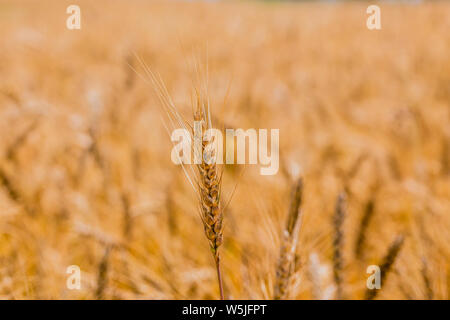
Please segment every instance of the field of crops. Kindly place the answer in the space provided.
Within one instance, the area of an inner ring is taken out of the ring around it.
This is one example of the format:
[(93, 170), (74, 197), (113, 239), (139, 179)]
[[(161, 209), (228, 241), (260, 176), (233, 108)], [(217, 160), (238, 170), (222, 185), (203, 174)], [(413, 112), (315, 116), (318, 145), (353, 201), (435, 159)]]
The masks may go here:
[[(367, 30), (367, 3), (300, 3), (223, 1), (205, 2), (124, 0), (68, 1), (0, 0), (0, 299), (219, 299), (215, 258), (219, 255), (225, 299), (450, 299), (450, 3), (444, 1), (411, 5), (380, 2), (382, 30)], [(260, 165), (224, 165), (217, 169), (192, 168), (200, 177), (213, 179), (213, 187), (203, 180), (192, 188), (182, 168), (171, 161), (172, 143), (163, 123), (168, 123), (168, 95), (179, 114), (192, 124), (198, 89), (202, 99), (209, 99), (212, 121), (216, 128), (279, 129), (279, 169), (276, 175), (260, 175)], [(81, 29), (68, 30), (66, 8), (76, 2), (81, 11)], [(369, 265), (381, 267), (381, 290), (369, 290), (366, 285)], [(73, 289), (71, 276), (79, 266), (80, 286)], [(214, 191), (217, 184), (220, 188), (220, 198)]]

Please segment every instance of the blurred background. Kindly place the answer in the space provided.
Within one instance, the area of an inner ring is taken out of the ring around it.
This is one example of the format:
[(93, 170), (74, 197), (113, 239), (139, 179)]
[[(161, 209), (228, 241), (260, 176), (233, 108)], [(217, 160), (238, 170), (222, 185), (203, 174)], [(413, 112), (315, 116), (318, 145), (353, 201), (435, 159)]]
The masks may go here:
[[(344, 190), (347, 195), (344, 229), (342, 282), (346, 299), (363, 299), (366, 288), (366, 266), (381, 263), (392, 241), (401, 233), (406, 239), (378, 297), (386, 299), (449, 299), (450, 290), (450, 3), (446, 1), (323, 1), (148, 1), (144, 0), (48, 1), (0, 0), (0, 293), (3, 299), (215, 299), (218, 295), (214, 266), (197, 209), (197, 199), (179, 167), (170, 162), (171, 143), (161, 120), (161, 108), (140, 59), (160, 74), (181, 114), (191, 117), (192, 61), (208, 62), (210, 95), (214, 120), (221, 128), (280, 128), (280, 170), (276, 176), (260, 176), (258, 166), (225, 166), (223, 179), (224, 201), (236, 190), (225, 212), (224, 243), (221, 250), (226, 299), (271, 299), (281, 234), (286, 219), (292, 186), (299, 176), (303, 176), (303, 222), (296, 253), (289, 299), (333, 299), (337, 288), (333, 280), (333, 216), (337, 195)], [(368, 30), (366, 8), (373, 3), (381, 8), (381, 30)], [(77, 4), (81, 11), (81, 30), (66, 28), (68, 5)], [(81, 268), (81, 289), (67, 288), (67, 268), (73, 264)]]

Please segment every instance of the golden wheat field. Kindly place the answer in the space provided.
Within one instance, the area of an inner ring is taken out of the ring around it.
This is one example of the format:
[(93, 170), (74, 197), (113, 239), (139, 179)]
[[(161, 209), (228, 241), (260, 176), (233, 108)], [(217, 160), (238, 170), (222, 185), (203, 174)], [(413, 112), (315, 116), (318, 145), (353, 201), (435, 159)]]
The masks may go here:
[[(380, 2), (382, 30), (367, 30), (367, 3), (304, 3), (221, 1), (207, 2), (120, 0), (35, 1), (0, 0), (0, 299), (219, 299), (220, 293), (215, 262), (219, 254), (224, 299), (450, 299), (450, 2), (423, 2), (412, 5)], [(181, 166), (171, 162), (172, 142), (166, 128), (169, 95), (179, 115), (191, 123), (196, 116), (197, 104), (209, 100), (212, 120), (217, 128), (279, 129), (279, 169), (276, 175), (261, 175), (257, 164), (193, 167), (200, 180), (192, 188)], [(81, 30), (68, 30), (66, 7), (75, 3), (81, 8)], [(381, 267), (381, 290), (367, 290), (368, 268), (371, 264)], [(80, 267), (80, 287), (70, 288), (71, 266)]]

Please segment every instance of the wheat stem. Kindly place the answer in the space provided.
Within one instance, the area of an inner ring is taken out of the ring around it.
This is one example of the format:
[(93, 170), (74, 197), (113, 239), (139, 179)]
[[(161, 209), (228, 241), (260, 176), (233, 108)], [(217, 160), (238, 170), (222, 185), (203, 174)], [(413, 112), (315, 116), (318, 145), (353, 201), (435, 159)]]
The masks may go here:
[(342, 277), (343, 261), (343, 257), (342, 253), (344, 237), (343, 232), (343, 224), (345, 216), (345, 193), (341, 193), (338, 197), (336, 204), (334, 217), (333, 218), (334, 231), (333, 248), (333, 268), (334, 280), (337, 288), (336, 297), (338, 299), (343, 299), (343, 282)]
[(224, 300), (223, 286), (221, 270), (220, 265), (220, 258), (218, 254), (217, 257), (215, 260), (216, 269), (218, 281), (220, 295), (220, 299), (223, 300)]

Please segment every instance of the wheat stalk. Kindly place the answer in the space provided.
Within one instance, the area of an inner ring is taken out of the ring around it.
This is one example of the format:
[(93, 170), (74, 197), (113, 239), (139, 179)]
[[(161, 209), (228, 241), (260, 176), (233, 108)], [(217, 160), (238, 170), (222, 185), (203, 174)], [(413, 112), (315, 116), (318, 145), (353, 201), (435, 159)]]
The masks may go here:
[(104, 292), (107, 286), (107, 275), (109, 267), (109, 258), (112, 247), (108, 245), (105, 248), (104, 253), (99, 265), (98, 269), (97, 282), (96, 295), (96, 299), (100, 300), (104, 298)]
[(343, 267), (343, 258), (342, 253), (344, 237), (343, 232), (343, 224), (345, 217), (345, 193), (341, 193), (338, 197), (336, 203), (335, 211), (333, 219), (334, 232), (333, 245), (333, 270), (334, 280), (337, 288), (336, 293), (336, 299), (343, 299), (342, 269)]
[[(194, 159), (199, 156), (200, 163), (195, 165), (197, 171), (193, 173), (194, 170), (188, 171), (186, 167), (182, 164), (185, 175), (189, 182), (195, 189), (198, 195), (200, 216), (215, 264), (218, 282), (220, 297), (223, 301), (224, 297), (223, 282), (222, 278), (219, 248), (223, 241), (223, 212), (221, 206), (221, 196), (222, 174), (216, 163), (218, 152), (217, 148), (207, 148), (208, 144), (216, 142), (208, 135), (209, 141), (204, 141), (204, 135), (209, 129), (213, 129), (207, 85), (208, 85), (207, 76), (208, 67), (206, 64), (206, 79), (206, 88), (199, 85), (195, 88), (196, 100), (195, 110), (193, 116), (194, 122), (194, 126), (190, 126), (191, 130), (191, 137), (194, 141), (193, 151)], [(160, 76), (156, 76), (144, 63), (144, 67), (151, 79), (164, 109), (172, 125), (177, 124), (186, 129), (186, 122), (181, 116), (176, 109)], [(201, 150), (196, 150), (194, 142), (198, 139), (201, 143)], [(201, 125), (201, 132), (194, 132), (196, 123)], [(201, 84), (201, 75), (196, 64), (197, 78)]]
[(366, 239), (366, 233), (370, 222), (374, 214), (375, 210), (375, 201), (373, 197), (371, 197), (367, 202), (364, 209), (364, 213), (359, 226), (358, 233), (355, 244), (355, 256), (359, 259), (363, 258), (362, 257), (363, 249), (365, 245)]
[(288, 295), (290, 279), (292, 275), (294, 266), (294, 259), (297, 242), (298, 234), (301, 222), (301, 213), (300, 208), (302, 200), (303, 183), (301, 179), (299, 179), (293, 188), (287, 221), (285, 229), (283, 230), (279, 256), (276, 269), (276, 277), (274, 287), (274, 299), (276, 300), (285, 299)]

